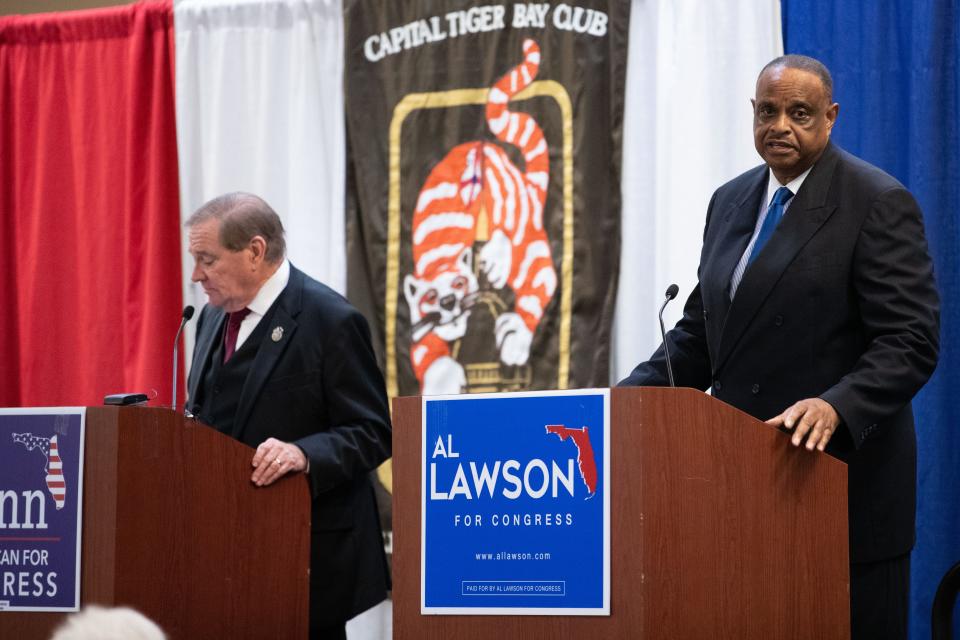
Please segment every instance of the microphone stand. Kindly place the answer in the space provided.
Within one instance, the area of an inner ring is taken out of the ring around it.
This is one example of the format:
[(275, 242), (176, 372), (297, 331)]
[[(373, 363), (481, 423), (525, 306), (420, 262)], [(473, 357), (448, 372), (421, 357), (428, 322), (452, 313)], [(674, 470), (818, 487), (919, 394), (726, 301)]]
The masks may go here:
[(677, 284), (671, 284), (666, 291), (665, 295), (665, 299), (661, 307), (658, 315), (666, 361), (668, 377), (670, 387), (676, 387), (671, 364), (671, 360), (668, 342), (666, 338), (666, 333), (663, 318), (663, 313), (665, 308), (670, 301), (675, 298), (679, 290)]
[(188, 305), (183, 309), (182, 318), (174, 341), (173, 358), (173, 370), (172, 405), (173, 410), (177, 411), (178, 364), (179, 342), (182, 332), (186, 324), (192, 317), (194, 313), (194, 306)]

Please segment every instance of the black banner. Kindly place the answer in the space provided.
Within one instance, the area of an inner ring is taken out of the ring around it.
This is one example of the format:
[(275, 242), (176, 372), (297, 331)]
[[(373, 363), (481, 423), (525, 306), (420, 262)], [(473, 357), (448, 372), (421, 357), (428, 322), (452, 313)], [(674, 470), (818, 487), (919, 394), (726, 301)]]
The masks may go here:
[(621, 0), (539, 3), (474, 4), (466, 2), (354, 0), (346, 5), (346, 86), (348, 146), (348, 295), (379, 326), (374, 328), (391, 396), (607, 386), (610, 330), (619, 262), (620, 163), (629, 2)]

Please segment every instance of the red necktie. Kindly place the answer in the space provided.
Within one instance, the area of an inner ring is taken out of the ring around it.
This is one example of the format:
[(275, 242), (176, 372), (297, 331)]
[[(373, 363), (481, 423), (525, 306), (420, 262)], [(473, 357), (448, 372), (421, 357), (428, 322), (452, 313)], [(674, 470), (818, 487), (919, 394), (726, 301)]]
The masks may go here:
[(225, 363), (231, 358), (235, 351), (239, 330), (243, 319), (249, 314), (250, 310), (246, 308), (242, 310), (228, 314), (227, 326), (224, 339), (224, 355), (223, 362)]

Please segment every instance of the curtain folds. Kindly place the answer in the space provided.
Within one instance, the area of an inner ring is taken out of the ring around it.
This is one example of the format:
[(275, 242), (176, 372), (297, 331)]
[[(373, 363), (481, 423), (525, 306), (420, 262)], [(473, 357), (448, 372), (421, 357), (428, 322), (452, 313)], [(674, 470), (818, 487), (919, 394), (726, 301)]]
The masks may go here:
[[(345, 149), (342, 76), (343, 64), (343, 13), (339, 0), (185, 0), (175, 5), (177, 115), (183, 219), (209, 199), (230, 191), (247, 191), (261, 196), (279, 213), (286, 230), (288, 256), (301, 270), (343, 293), (346, 286), (344, 211)], [(185, 298), (199, 307), (205, 300), (201, 289), (189, 283), (192, 266), (184, 233), (183, 269)]]
[[(929, 638), (932, 601), (940, 578), (960, 557), (960, 501), (956, 500), (960, 479), (960, 433), (956, 428), (954, 399), (960, 380), (960, 296), (960, 228), (957, 223), (960, 206), (960, 69), (960, 8), (955, 0), (902, 0), (890, 3), (837, 3), (830, 0), (784, 0), (784, 29), (787, 52), (815, 56), (829, 67), (834, 78), (834, 98), (840, 105), (840, 114), (832, 135), (840, 145), (894, 175), (912, 191), (923, 211), (941, 299), (941, 353), (937, 371), (913, 403), (917, 423), (918, 467), (917, 542), (912, 556), (910, 637)], [(960, 617), (955, 617), (956, 633), (960, 633)]]
[(147, 392), (168, 404), (171, 391), (171, 350), (181, 303), (176, 140), (174, 131), (172, 3), (142, 2), (121, 8), (0, 18), (0, 184), (0, 281), (6, 302), (0, 310), (0, 406), (97, 405), (105, 394), (126, 391)]
[(715, 4), (688, 0), (652, 2), (632, 0), (624, 123), (622, 195), (622, 243), (619, 289), (614, 324), (611, 369), (612, 384), (626, 376), (637, 363), (648, 358), (661, 341), (656, 314), (669, 284), (676, 282), (681, 289), (678, 297), (664, 313), (665, 324), (671, 328), (680, 317), (684, 302), (695, 285), (707, 205), (715, 188), (761, 161), (753, 146), (751, 105), (756, 77), (763, 65), (782, 53), (779, 0), (739, 0)]

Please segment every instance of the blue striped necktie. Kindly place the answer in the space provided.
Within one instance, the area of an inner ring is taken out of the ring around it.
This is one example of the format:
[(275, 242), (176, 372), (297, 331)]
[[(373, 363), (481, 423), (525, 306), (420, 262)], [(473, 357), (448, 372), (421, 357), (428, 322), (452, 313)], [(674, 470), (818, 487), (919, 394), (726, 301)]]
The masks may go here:
[(772, 235), (784, 212), (785, 206), (794, 195), (787, 187), (780, 187), (775, 193), (771, 203), (768, 208), (767, 213), (748, 260), (748, 267), (756, 259), (763, 247)]

